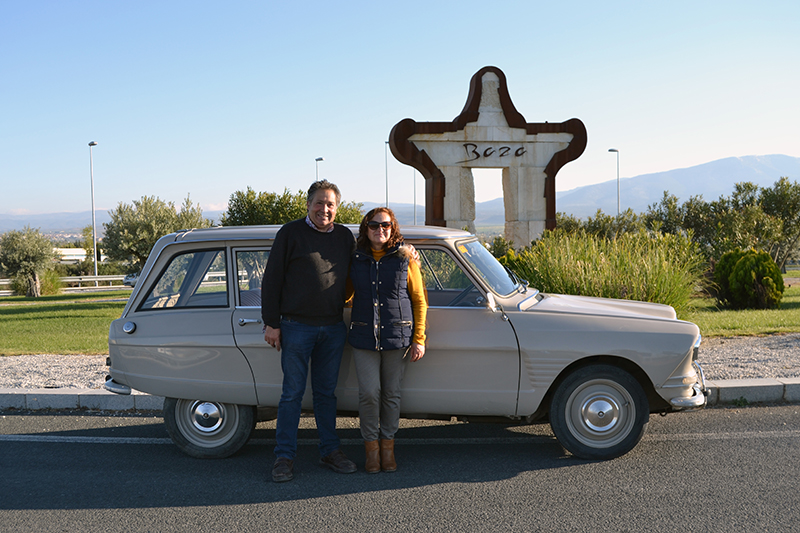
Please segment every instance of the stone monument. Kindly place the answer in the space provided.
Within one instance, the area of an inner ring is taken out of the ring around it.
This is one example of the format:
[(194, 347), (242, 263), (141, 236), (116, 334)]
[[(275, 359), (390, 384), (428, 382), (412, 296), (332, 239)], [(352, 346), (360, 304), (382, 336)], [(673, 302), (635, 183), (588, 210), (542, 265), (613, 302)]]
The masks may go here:
[(496, 67), (486, 66), (472, 77), (467, 101), (460, 115), (451, 122), (416, 122), (411, 119), (405, 119), (396, 124), (391, 131), (389, 141), (391, 152), (398, 160), (419, 170), (426, 180), (426, 224), (461, 228), (466, 227), (474, 232), (475, 202), (472, 168), (501, 168), (505, 216), (505, 238), (518, 246), (526, 246), (546, 229), (554, 229), (556, 221), (555, 178), (561, 167), (579, 157), (585, 149), (587, 137), (584, 125), (578, 118), (559, 123), (528, 123), (516, 109), (510, 98), (504, 73)]

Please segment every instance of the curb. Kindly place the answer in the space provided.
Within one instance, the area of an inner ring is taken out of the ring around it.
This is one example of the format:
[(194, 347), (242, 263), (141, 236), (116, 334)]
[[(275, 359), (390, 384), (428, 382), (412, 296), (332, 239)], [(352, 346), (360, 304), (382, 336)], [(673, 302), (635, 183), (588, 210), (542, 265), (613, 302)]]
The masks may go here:
[(743, 404), (777, 402), (800, 403), (800, 378), (762, 378), (758, 379), (707, 381), (706, 383), (709, 390), (709, 405), (723, 405), (734, 404), (739, 407)]
[[(0, 410), (62, 410), (81, 409), (105, 411), (161, 411), (164, 398), (159, 396), (153, 396), (135, 391), (130, 395), (120, 395), (101, 389), (22, 389), (0, 388)], [(792, 403), (800, 403), (800, 378), (763, 378), (759, 379), (706, 381), (709, 393), (708, 405), (739, 407), (749, 404), (781, 402)]]
[(75, 388), (53, 389), (20, 389), (0, 388), (0, 410), (14, 409), (23, 410), (59, 410), (82, 409), (109, 411), (158, 411), (162, 410), (164, 398), (159, 396), (153, 396), (135, 391), (129, 395), (120, 395), (101, 389), (79, 389)]

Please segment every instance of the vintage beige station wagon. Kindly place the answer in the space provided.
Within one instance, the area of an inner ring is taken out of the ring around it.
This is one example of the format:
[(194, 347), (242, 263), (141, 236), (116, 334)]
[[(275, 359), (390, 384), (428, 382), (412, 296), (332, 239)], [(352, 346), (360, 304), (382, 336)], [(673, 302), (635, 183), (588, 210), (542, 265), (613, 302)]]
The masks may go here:
[[(423, 359), (406, 367), (401, 404), (405, 417), (534, 422), (548, 419), (560, 444), (576, 457), (607, 460), (629, 452), (643, 436), (650, 414), (704, 408), (707, 388), (697, 359), (701, 336), (696, 325), (678, 319), (670, 306), (639, 302), (541, 293), (504, 268), (472, 234), (444, 227), (402, 227), (404, 237), (418, 250), (429, 303), (427, 352)], [(282, 385), (281, 354), (264, 341), (260, 311), (261, 281), (278, 225), (185, 230), (161, 238), (154, 247), (121, 317), (111, 324), (109, 333), (110, 375), (105, 388), (126, 395), (133, 389), (165, 397), (164, 420), (173, 440), (184, 452), (197, 457), (223, 457), (233, 454), (247, 442), (261, 413), (278, 405)], [(346, 346), (337, 389), (339, 412), (357, 413), (358, 387), (352, 355)], [(303, 405), (311, 410), (310, 386)]]

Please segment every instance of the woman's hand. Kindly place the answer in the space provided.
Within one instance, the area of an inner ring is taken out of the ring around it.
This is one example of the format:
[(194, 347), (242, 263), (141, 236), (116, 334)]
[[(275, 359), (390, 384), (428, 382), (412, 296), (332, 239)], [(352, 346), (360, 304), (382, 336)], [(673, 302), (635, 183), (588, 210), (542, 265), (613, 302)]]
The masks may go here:
[(425, 346), (419, 344), (413, 343), (409, 349), (409, 356), (411, 363), (420, 360), (424, 356), (425, 352)]

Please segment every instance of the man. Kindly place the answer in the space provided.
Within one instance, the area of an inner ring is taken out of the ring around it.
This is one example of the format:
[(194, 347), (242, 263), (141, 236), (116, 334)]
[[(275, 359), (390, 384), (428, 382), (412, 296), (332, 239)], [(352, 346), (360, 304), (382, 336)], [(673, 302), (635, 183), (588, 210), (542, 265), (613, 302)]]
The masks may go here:
[(262, 316), (265, 326), (265, 341), (281, 352), (281, 362), (284, 375), (282, 393), (278, 408), (275, 455), (272, 477), (276, 483), (292, 480), (302, 402), (310, 366), (314, 411), (319, 437), (320, 464), (340, 473), (356, 472), (356, 466), (340, 451), (340, 442), (335, 430), (337, 409), (335, 392), (346, 334), (343, 313), (350, 259), (355, 246), (354, 236), (349, 229), (334, 222), (341, 196), (338, 187), (325, 179), (312, 184), (307, 194), (307, 217), (286, 224), (277, 233), (264, 275), (262, 287)]

